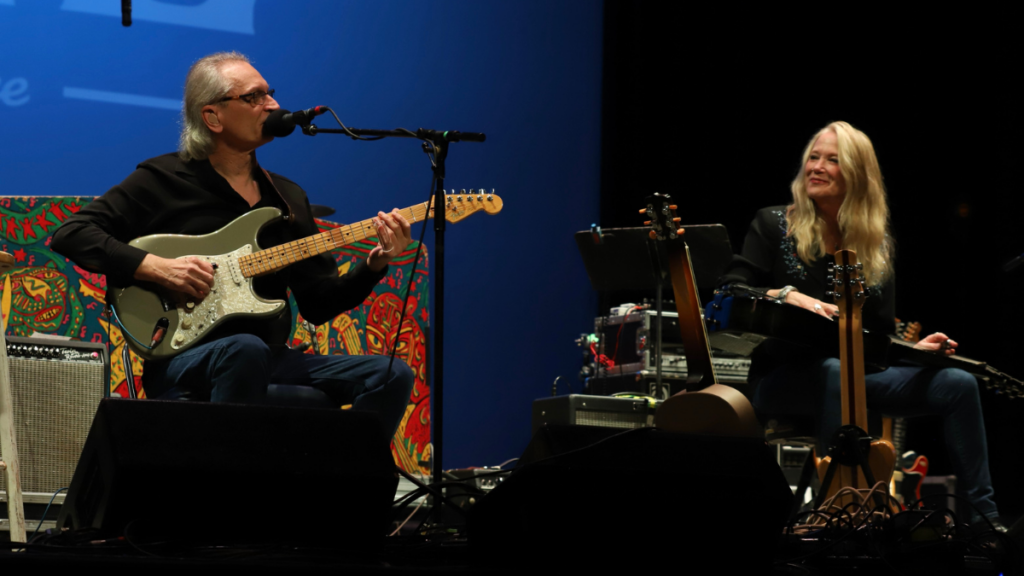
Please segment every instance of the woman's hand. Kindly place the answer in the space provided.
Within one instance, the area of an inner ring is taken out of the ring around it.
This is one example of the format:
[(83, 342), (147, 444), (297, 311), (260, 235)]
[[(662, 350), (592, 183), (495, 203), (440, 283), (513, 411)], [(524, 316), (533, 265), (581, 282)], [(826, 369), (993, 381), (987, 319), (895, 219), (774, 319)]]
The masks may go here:
[[(827, 303), (793, 290), (786, 295), (785, 303), (800, 307), (820, 315), (829, 319), (833, 319), (833, 316), (838, 315), (838, 307), (833, 304)], [(769, 296), (777, 298), (781, 289), (774, 289), (767, 292)]]
[(922, 349), (937, 352), (941, 352), (947, 356), (955, 355), (955, 349), (959, 344), (942, 333), (932, 333), (915, 344), (914, 348)]
[(816, 313), (824, 317), (831, 319), (839, 313), (838, 308), (835, 304), (827, 303), (798, 292), (792, 291), (787, 295), (786, 302), (788, 303), (808, 310)]

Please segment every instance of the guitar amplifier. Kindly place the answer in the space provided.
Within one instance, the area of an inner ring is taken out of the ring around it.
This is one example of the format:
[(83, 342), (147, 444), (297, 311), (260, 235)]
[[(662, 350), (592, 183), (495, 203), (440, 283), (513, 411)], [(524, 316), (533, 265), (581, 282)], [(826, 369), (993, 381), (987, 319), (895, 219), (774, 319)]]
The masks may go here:
[[(9, 362), (16, 440), (27, 523), (33, 526), (40, 520), (43, 509), (57, 490), (69, 486), (98, 406), (108, 386), (109, 361), (106, 348), (103, 344), (37, 337), (30, 338), (7, 337), (7, 351)], [(46, 517), (54, 519), (64, 496), (63, 492), (54, 499), (54, 506)], [(6, 502), (6, 482), (0, 474), (0, 501)], [(0, 530), (10, 530), (6, 517), (0, 519)], [(6, 515), (6, 506), (0, 506), (1, 514)]]
[(659, 402), (642, 399), (570, 394), (570, 395), (538, 399), (533, 402), (532, 415), (532, 433), (536, 433), (539, 428), (546, 424), (595, 426), (628, 429), (653, 426), (655, 411)]

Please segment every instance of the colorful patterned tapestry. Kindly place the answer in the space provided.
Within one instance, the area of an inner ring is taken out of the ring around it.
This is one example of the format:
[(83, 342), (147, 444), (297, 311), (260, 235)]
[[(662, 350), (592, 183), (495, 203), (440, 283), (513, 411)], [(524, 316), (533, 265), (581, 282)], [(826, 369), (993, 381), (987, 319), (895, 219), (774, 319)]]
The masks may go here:
[[(1, 197), (0, 204), (1, 249), (15, 256), (15, 268), (0, 275), (3, 313), (7, 320), (7, 335), (28, 336), (34, 333), (66, 336), (86, 341), (107, 343), (111, 362), (110, 393), (124, 397), (130, 396), (123, 359), (124, 338), (116, 323), (108, 322), (105, 306), (106, 277), (88, 272), (49, 249), (51, 235), (62, 222), (93, 199), (89, 197)], [(292, 299), (293, 330), (292, 345), (311, 343), (308, 354), (391, 354), (390, 345), (398, 334), (396, 357), (405, 361), (415, 372), (415, 384), (406, 413), (392, 442), (392, 451), (397, 463), (407, 471), (430, 474), (430, 394), (427, 378), (427, 329), (429, 325), (428, 276), (429, 265), (425, 246), (421, 250), (406, 314), (400, 329), (398, 323), (418, 244), (414, 242), (392, 262), (389, 273), (361, 305), (316, 328), (315, 340), (306, 328)], [(360, 260), (366, 258), (374, 243), (360, 242), (335, 252), (340, 274)], [(142, 359), (130, 352), (134, 387), (139, 398), (146, 397), (140, 381), (144, 368)], [(337, 227), (334, 223), (317, 220), (321, 230)]]

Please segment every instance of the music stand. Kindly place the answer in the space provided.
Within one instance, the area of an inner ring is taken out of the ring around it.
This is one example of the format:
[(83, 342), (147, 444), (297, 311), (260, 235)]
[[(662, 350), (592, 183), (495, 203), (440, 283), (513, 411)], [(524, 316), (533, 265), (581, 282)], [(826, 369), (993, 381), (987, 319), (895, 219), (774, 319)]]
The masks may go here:
[[(656, 310), (655, 330), (656, 382), (659, 395), (663, 395), (661, 367), (661, 345), (662, 288), (671, 286), (667, 256), (663, 243), (650, 239), (648, 227), (617, 228), (601, 229), (596, 226), (590, 230), (577, 232), (574, 236), (593, 288), (597, 291), (624, 290), (655, 290)], [(682, 237), (690, 249), (690, 259), (698, 289), (713, 290), (733, 255), (726, 227), (720, 224), (683, 226), (685, 233)]]

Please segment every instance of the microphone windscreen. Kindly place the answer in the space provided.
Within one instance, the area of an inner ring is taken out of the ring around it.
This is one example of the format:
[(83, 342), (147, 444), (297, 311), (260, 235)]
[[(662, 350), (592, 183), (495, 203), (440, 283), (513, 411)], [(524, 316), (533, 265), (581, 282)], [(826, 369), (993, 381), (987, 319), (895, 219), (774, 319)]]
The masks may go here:
[(295, 124), (284, 121), (283, 116), (290, 113), (288, 110), (281, 108), (270, 113), (264, 123), (262, 132), (265, 136), (278, 137), (284, 137), (290, 135), (295, 129)]

